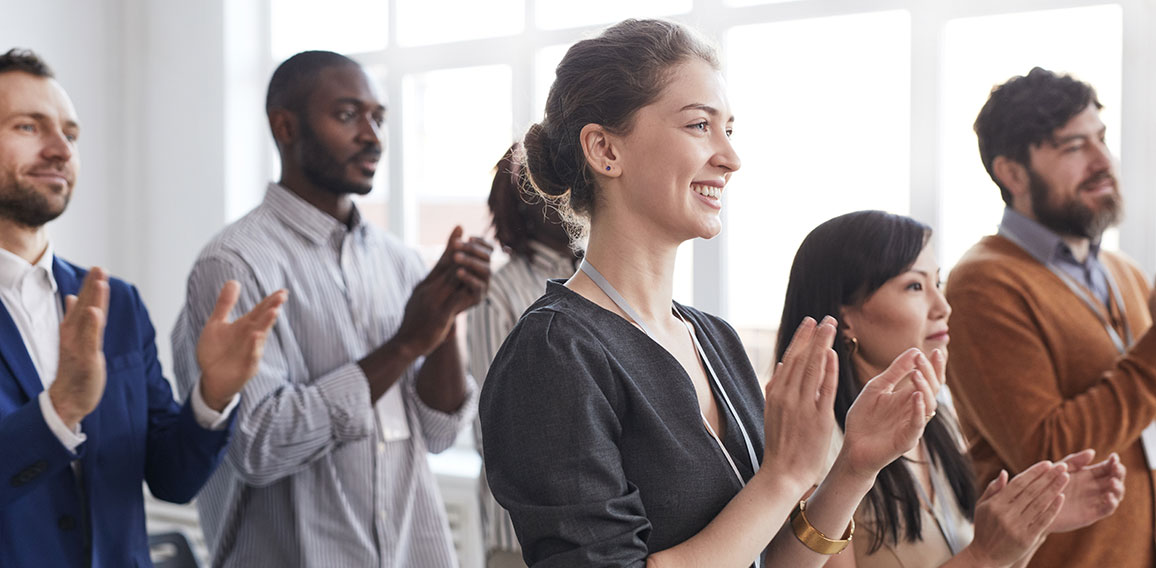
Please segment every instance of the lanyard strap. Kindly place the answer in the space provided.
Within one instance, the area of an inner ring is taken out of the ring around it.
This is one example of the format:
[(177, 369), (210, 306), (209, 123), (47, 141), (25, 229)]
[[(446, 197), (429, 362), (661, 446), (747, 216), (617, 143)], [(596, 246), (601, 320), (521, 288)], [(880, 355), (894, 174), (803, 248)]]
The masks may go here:
[[(735, 408), (696, 336), (691, 330), (689, 322), (674, 308), (675, 313), (687, 328), (697, 352), (708, 374), (721, 395), (729, 412), (738, 426), (748, 451), (753, 472), (758, 472), (759, 462), (750, 438)], [(584, 258), (580, 264), (580, 269), (629, 317), (638, 325), (647, 336), (654, 340), (654, 335), (621, 294)], [(703, 415), (704, 424), (723, 452), (741, 485), (745, 487), (745, 482), (734, 463), (733, 459), (711, 427)]]
[[(953, 556), (958, 555), (968, 543), (960, 542), (959, 529), (954, 522), (957, 517), (945, 513), (935, 507), (918, 477), (915, 467), (909, 463), (908, 468), (912, 475), (919, 497), (925, 504), (937, 522), (939, 529)], [(946, 493), (936, 467), (928, 453), (927, 458), (928, 471), (933, 490), (940, 500), (954, 498), (954, 493)]]
[[(1054, 262), (1050, 260), (1042, 263), (1045, 267), (1059, 278), (1084, 304), (1104, 327), (1107, 333), (1120, 354), (1125, 354), (1133, 340), (1129, 324), (1124, 316), (1125, 312), (1120, 291), (1114, 278), (1110, 271), (1105, 268), (1103, 272), (1109, 286), (1112, 302), (1121, 318), (1124, 329), (1123, 338), (1109, 320), (1105, 318), (1100, 309), (1100, 303), (1093, 299), (1081, 285), (1071, 276), (1058, 267)], [(1019, 237), (1001, 228), (999, 234), (1008, 239), (1027, 252), (1028, 248)]]

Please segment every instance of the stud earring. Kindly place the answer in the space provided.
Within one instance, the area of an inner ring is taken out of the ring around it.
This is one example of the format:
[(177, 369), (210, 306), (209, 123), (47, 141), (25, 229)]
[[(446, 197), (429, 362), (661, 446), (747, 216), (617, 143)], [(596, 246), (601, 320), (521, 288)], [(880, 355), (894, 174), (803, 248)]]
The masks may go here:
[(606, 167), (605, 165), (605, 170), (608, 171), (612, 170), (611, 169), (611, 166), (607, 165)]
[(858, 339), (853, 337), (846, 340), (846, 342), (849, 351), (849, 355), (854, 355), (858, 351), (859, 345)]

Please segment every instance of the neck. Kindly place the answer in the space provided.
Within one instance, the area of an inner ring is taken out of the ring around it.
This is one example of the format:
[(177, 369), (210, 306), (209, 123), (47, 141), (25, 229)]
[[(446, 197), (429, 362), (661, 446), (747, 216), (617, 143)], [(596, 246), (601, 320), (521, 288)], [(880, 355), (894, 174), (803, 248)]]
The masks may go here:
[[(678, 244), (661, 244), (655, 239), (649, 239), (623, 224), (608, 220), (604, 223), (592, 222), (589, 245), (585, 257), (615, 288), (649, 325), (665, 324), (665, 318), (670, 318), (673, 293), (673, 274)], [(616, 312), (621, 312), (616, 308), (605, 305), (609, 300), (600, 292), (592, 294), (585, 293), (598, 288), (580, 271), (567, 285), (589, 298), (598, 298), (604, 300), (595, 302)]]
[(33, 264), (40, 260), (47, 247), (48, 241), (47, 233), (43, 227), (30, 227), (5, 219), (0, 221), (0, 247), (20, 257)]
[(1090, 239), (1084, 237), (1080, 237), (1067, 235), (1061, 237), (1064, 243), (1068, 246), (1076, 260), (1081, 263), (1085, 262), (1090, 253)]
[[(341, 194), (329, 191), (311, 182), (299, 167), (294, 167), (290, 163), (282, 168), (282, 175), (278, 183), (300, 197), (311, 205), (342, 223), (348, 224), (351, 219), (353, 208), (353, 202), (348, 194)], [(283, 161), (286, 156), (282, 155)]]

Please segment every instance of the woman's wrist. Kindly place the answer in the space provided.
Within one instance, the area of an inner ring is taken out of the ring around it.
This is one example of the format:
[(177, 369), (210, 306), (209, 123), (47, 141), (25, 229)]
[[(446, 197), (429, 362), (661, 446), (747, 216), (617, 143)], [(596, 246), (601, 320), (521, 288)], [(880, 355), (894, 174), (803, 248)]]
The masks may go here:
[(849, 449), (849, 444), (844, 443), (837, 456), (828, 475), (828, 479), (836, 478), (842, 486), (844, 483), (847, 488), (855, 490), (861, 490), (865, 496), (873, 485), (880, 470), (871, 466), (866, 466), (862, 464), (857, 464)]

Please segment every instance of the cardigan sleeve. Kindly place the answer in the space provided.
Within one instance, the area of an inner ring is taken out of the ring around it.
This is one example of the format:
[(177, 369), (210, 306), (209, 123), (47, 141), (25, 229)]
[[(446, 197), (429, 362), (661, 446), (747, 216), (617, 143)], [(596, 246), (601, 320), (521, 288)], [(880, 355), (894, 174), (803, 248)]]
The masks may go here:
[[(948, 383), (962, 413), (967, 412), (970, 424), (990, 443), (1003, 462), (1020, 472), (1041, 459), (1057, 460), (1070, 453), (1091, 447), (1100, 455), (1122, 450), (1137, 440), (1141, 431), (1156, 418), (1156, 332), (1148, 331), (1087, 389), (1075, 394), (1063, 393), (1054, 359), (1054, 347), (1046, 341), (1037, 307), (1014, 280), (970, 271), (965, 276), (953, 274), (946, 293), (952, 307), (950, 356), (948, 362)], [(1057, 354), (1063, 357), (1080, 357), (1080, 353)]]
[(592, 333), (560, 313), (540, 309), (525, 316), (500, 349), (484, 384), (480, 409), (487, 477), (496, 500), (509, 511), (526, 560), (531, 566), (644, 566), (650, 526), (637, 488), (626, 480), (618, 441), (621, 434), (619, 366)]

